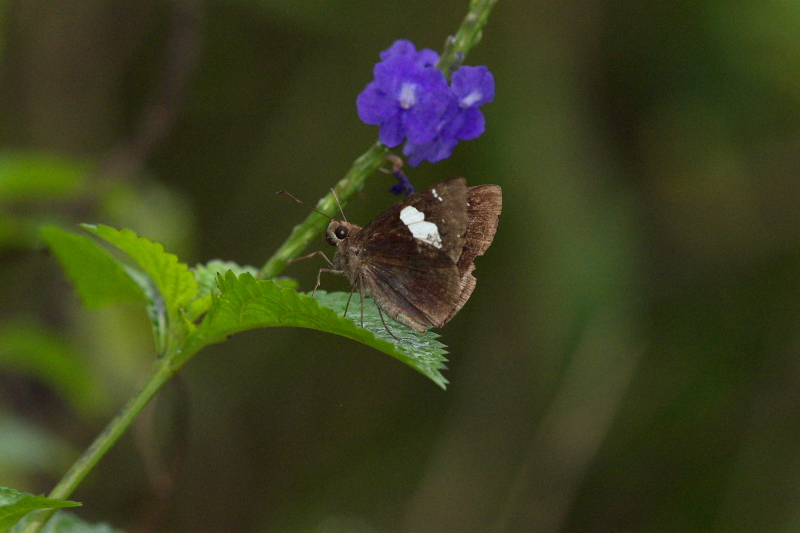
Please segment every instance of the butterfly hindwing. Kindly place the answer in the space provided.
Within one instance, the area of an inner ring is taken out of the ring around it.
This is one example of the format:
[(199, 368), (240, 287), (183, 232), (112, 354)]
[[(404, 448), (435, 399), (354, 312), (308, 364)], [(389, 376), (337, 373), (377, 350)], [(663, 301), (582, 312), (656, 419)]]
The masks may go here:
[(475, 287), (476, 280), (472, 273), (475, 268), (474, 259), (484, 254), (492, 242), (498, 228), (498, 218), (502, 209), (502, 192), (500, 187), (496, 185), (481, 185), (468, 188), (468, 201), (467, 205), (468, 225), (466, 232), (466, 239), (462, 253), (457, 263), (459, 271), (460, 281), (459, 296), (458, 301), (445, 321), (448, 322), (463, 306), (469, 298)]
[(477, 257), (484, 254), (492, 242), (498, 228), (498, 218), (502, 209), (502, 192), (500, 187), (496, 185), (482, 185), (469, 188), (467, 206), (468, 226), (466, 232), (466, 241), (458, 263), (460, 269), (470, 264)]
[(428, 328), (442, 326), (459, 298), (459, 273), (456, 265), (447, 254), (434, 246), (421, 242), (409, 235), (394, 234), (366, 244), (361, 259), (362, 273), (360, 283), (388, 315), (418, 332), (423, 332)]

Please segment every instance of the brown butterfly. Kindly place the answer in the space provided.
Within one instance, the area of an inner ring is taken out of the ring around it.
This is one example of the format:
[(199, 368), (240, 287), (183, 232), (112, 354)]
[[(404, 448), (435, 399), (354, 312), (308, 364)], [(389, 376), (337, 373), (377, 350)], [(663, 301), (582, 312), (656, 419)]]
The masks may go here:
[[(463, 307), (475, 288), (476, 280), (472, 274), (475, 267), (473, 260), (487, 250), (495, 235), (502, 206), (502, 189), (496, 185), (467, 186), (464, 178), (452, 178), (413, 195), (383, 212), (363, 228), (342, 220), (331, 219), (325, 240), (338, 248), (332, 262), (320, 251), (310, 255), (323, 255), (332, 268), (319, 270), (345, 275), (361, 296), (363, 326), (363, 297), (371, 296), (379, 308), (395, 320), (421, 334), (431, 327), (442, 327)], [(315, 291), (320, 284), (319, 274)]]

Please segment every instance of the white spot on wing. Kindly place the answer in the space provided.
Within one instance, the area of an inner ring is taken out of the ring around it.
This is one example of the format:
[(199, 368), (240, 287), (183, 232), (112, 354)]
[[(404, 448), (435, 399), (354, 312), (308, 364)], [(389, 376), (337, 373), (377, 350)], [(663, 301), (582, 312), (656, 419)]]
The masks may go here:
[(434, 187), (431, 191), (434, 197), (440, 202), (444, 201), (443, 200), (443, 198), (437, 193), (435, 188)]
[(407, 206), (400, 211), (400, 218), (406, 225), (414, 237), (440, 249), (442, 248), (442, 241), (436, 225), (430, 222), (424, 220), (424, 214), (412, 206)]

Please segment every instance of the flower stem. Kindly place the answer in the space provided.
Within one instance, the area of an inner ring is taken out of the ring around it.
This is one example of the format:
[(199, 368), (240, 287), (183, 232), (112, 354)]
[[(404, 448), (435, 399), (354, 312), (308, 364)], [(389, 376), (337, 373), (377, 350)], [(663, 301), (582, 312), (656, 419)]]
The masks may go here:
[[(176, 370), (165, 357), (157, 360), (150, 375), (137, 393), (110, 422), (103, 431), (68, 471), (47, 497), (51, 498), (64, 499), (68, 498), (90, 471), (117, 441), (120, 437), (130, 426), (138, 415), (154, 396), (164, 383), (172, 377)], [(22, 533), (37, 533), (55, 512), (54, 508), (37, 512), (26, 526)]]
[(447, 38), (444, 49), (436, 66), (449, 78), (450, 73), (462, 63), (470, 50), (480, 42), (483, 28), (487, 23), (490, 12), (497, 0), (471, 0), (468, 12), (455, 35)]

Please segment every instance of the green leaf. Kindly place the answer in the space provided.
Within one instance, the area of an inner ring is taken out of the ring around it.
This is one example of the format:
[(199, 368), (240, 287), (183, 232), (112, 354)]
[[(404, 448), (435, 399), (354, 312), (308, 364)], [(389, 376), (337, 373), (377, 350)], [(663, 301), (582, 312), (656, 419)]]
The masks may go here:
[(127, 273), (140, 287), (148, 302), (148, 313), (152, 323), (159, 352), (164, 353), (177, 347), (186, 334), (194, 329), (192, 321), (183, 311), (196, 296), (198, 292), (198, 285), (193, 274), (186, 264), (179, 262), (176, 256), (164, 251), (163, 245), (138, 236), (132, 231), (127, 229), (119, 230), (106, 226), (83, 225), (83, 227), (117, 247), (133, 259), (148, 277), (143, 276), (131, 269), (126, 269)]
[(258, 269), (252, 266), (247, 265), (241, 266), (234, 262), (216, 259), (204, 264), (197, 264), (193, 269), (199, 288), (198, 297), (209, 295), (213, 292), (218, 293), (217, 278), (218, 274), (224, 274), (229, 270), (233, 272), (237, 277), (246, 272), (256, 277)]
[[(436, 340), (441, 336), (431, 330), (423, 334), (418, 334), (406, 326), (395, 321), (383, 313), (384, 320), (391, 332), (399, 341), (393, 338), (387, 331), (381, 319), (376, 306), (371, 298), (364, 298), (364, 329), (371, 331), (378, 339), (391, 343), (400, 356), (387, 352), (413, 367), (436, 381), (424, 368), (435, 370), (435, 375), (442, 379), (442, 383), (437, 382), (443, 387), (447, 382), (438, 371), (445, 367), (447, 350), (445, 345)], [(323, 308), (329, 308), (334, 311), (338, 318), (342, 318), (351, 293), (345, 292), (327, 293), (323, 291), (317, 291), (315, 297)], [(353, 294), (345, 320), (350, 320), (359, 327), (361, 323), (361, 303), (359, 294)]]
[(299, 283), (295, 279), (285, 276), (279, 276), (271, 279), (272, 281), (282, 288), (290, 288), (295, 290), (299, 287)]
[(34, 152), (0, 153), (0, 201), (6, 202), (15, 201), (39, 201), (49, 199), (62, 199), (76, 196), (86, 188), (86, 178), (91, 169), (89, 165), (70, 159)]
[(80, 363), (81, 359), (69, 348), (64, 340), (33, 323), (22, 323), (17, 323), (0, 325), (0, 370), (8, 370), (25, 373), (36, 378), (58, 392), (60, 396), (84, 414), (95, 414), (100, 410), (105, 401), (101, 388), (87, 369)]
[[(191, 304), (189, 313), (190, 319), (194, 320), (209, 310), (212, 302), (211, 293), (219, 294), (217, 279), (218, 274), (224, 274), (229, 270), (234, 273), (237, 277), (244, 273), (249, 273), (255, 277), (258, 273), (258, 268), (248, 265), (241, 266), (234, 262), (216, 259), (204, 264), (197, 264), (193, 269), (199, 288), (198, 296)], [(298, 288), (298, 283), (294, 279), (287, 277), (279, 277), (272, 280), (281, 287)]]
[(119, 230), (106, 226), (83, 225), (84, 228), (114, 245), (131, 257), (151, 279), (156, 286), (167, 308), (171, 310), (176, 310), (186, 305), (197, 295), (198, 286), (194, 276), (186, 264), (180, 263), (175, 255), (165, 252), (163, 246), (146, 238), (137, 236), (133, 231), (127, 229)]
[(371, 346), (396, 358), (422, 373), (444, 388), (447, 382), (440, 372), (444, 365), (445, 346), (435, 340), (439, 336), (431, 332), (419, 335), (387, 318), (389, 326), (400, 341), (393, 339), (383, 326), (371, 300), (365, 300), (365, 328), (359, 327), (354, 320), (360, 320), (360, 302), (355, 295), (348, 318), (341, 317), (348, 293), (318, 294), (318, 298), (312, 298), (288, 288), (281, 288), (270, 280), (255, 280), (251, 274), (245, 273), (238, 277), (228, 271), (224, 276), (220, 274), (218, 281), (221, 292), (213, 297), (212, 307), (200, 327), (189, 336), (183, 351), (181, 364), (193, 354), (206, 345), (222, 341), (230, 335), (238, 332), (262, 327), (283, 326), (304, 327), (341, 335)]
[(258, 269), (249, 265), (241, 266), (234, 262), (215, 259), (210, 261), (204, 265), (198, 263), (193, 269), (199, 288), (197, 298), (192, 302), (187, 313), (189, 320), (194, 321), (210, 310), (212, 303), (212, 293), (219, 294), (219, 289), (217, 285), (217, 275), (224, 274), (228, 271), (232, 271), (237, 276), (246, 272), (256, 276), (258, 272)]
[(6, 487), (0, 487), (0, 533), (6, 533), (29, 512), (38, 509), (47, 509), (73, 507), (82, 505), (76, 502), (48, 498), (44, 496), (36, 496), (25, 493)]
[[(87, 522), (72, 513), (59, 510), (54, 515), (45, 525), (42, 529), (40, 533), (123, 533), (123, 531), (112, 527), (105, 523), (93, 524)], [(14, 528), (13, 532), (22, 531), (22, 528), (29, 522), (29, 518), (33, 515), (28, 515)]]
[(117, 260), (88, 236), (71, 233), (54, 226), (43, 226), (40, 231), (41, 238), (55, 254), (84, 304), (91, 309), (126, 301), (142, 300), (143, 294)]

